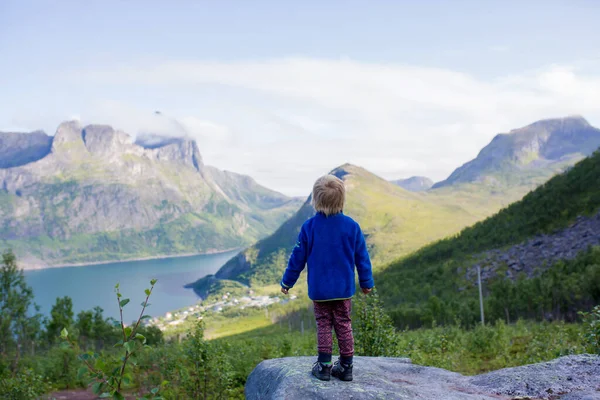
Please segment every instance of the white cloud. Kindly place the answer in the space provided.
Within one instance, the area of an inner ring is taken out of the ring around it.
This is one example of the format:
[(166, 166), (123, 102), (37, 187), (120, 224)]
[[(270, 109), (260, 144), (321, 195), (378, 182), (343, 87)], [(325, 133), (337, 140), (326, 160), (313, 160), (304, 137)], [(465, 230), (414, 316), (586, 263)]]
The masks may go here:
[[(416, 174), (442, 179), (458, 166), (472, 158), (495, 134), (525, 125), (538, 119), (581, 113), (592, 122), (600, 120), (600, 76), (587, 74), (568, 66), (552, 66), (486, 81), (457, 71), (405, 65), (363, 63), (350, 60), (330, 60), (287, 58), (263, 61), (233, 62), (176, 61), (145, 65), (101, 66), (94, 69), (70, 71), (65, 78), (92, 87), (113, 87), (121, 92), (138, 87), (161, 95), (165, 104), (181, 104), (181, 98), (188, 99), (183, 110), (174, 105), (167, 115), (172, 119), (161, 127), (167, 131), (178, 132), (172, 121), (199, 140), (206, 161), (219, 167), (250, 174), (266, 185), (293, 194), (306, 194), (315, 177), (344, 162), (356, 163), (390, 179)], [(97, 122), (117, 122), (123, 127), (139, 132), (152, 112), (139, 105), (105, 104), (102, 113), (93, 108), (80, 111), (81, 115), (93, 115)], [(149, 123), (156, 129), (156, 120)]]

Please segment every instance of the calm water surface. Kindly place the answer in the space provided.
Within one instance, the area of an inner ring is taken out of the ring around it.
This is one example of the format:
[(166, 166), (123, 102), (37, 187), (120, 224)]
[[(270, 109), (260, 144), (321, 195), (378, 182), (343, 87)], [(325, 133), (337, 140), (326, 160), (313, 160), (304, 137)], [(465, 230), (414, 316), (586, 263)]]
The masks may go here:
[(41, 306), (41, 313), (48, 315), (57, 297), (70, 296), (73, 300), (75, 316), (80, 310), (89, 310), (96, 306), (103, 307), (105, 316), (118, 317), (118, 307), (113, 287), (118, 282), (124, 297), (132, 300), (125, 308), (124, 318), (127, 323), (138, 317), (141, 310), (140, 304), (145, 298), (144, 289), (149, 287), (149, 281), (153, 278), (158, 279), (150, 300), (151, 305), (144, 313), (154, 316), (162, 315), (168, 311), (194, 304), (199, 299), (191, 289), (185, 289), (184, 285), (210, 274), (214, 274), (222, 265), (235, 255), (236, 251), (219, 254), (114, 263), (107, 264), (25, 271), (26, 280), (33, 289), (36, 303)]

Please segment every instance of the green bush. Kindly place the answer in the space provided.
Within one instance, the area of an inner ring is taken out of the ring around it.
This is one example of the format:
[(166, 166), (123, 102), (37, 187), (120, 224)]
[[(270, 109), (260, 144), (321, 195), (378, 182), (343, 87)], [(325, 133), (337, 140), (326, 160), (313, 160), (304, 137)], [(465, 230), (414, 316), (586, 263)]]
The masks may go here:
[(582, 312), (581, 315), (582, 315), (585, 329), (583, 336), (585, 340), (589, 346), (590, 351), (599, 355), (600, 355), (600, 306), (596, 306), (589, 312)]
[(370, 295), (358, 295), (355, 304), (354, 320), (353, 327), (355, 342), (355, 350), (358, 355), (371, 356), (398, 356), (398, 336), (391, 319), (386, 313), (380, 300), (376, 290), (374, 290)]
[(183, 353), (186, 364), (182, 381), (182, 385), (185, 395), (190, 398), (195, 398), (228, 399), (230, 390), (232, 385), (232, 375), (230, 366), (226, 358), (223, 350), (218, 344), (209, 342), (204, 339), (204, 328), (201, 320), (196, 325), (194, 329), (183, 344)]
[[(144, 349), (149, 347), (146, 337), (139, 332), (140, 324), (143, 319), (150, 318), (143, 313), (149, 305), (149, 299), (156, 283), (156, 278), (150, 281), (151, 288), (145, 289), (146, 299), (141, 303), (142, 308), (139, 318), (130, 326), (125, 326), (123, 319), (123, 308), (130, 304), (130, 299), (123, 297), (119, 289), (119, 284), (115, 285), (115, 290), (121, 318), (116, 324), (122, 334), (121, 339), (113, 346), (119, 354), (118, 358), (105, 354), (99, 354), (92, 351), (81, 353), (78, 357), (82, 364), (77, 372), (77, 379), (87, 378), (94, 393), (106, 397), (111, 397), (116, 400), (125, 400), (124, 394), (126, 390), (131, 389), (139, 370), (137, 359), (139, 355), (143, 353)], [(63, 340), (62, 347), (71, 350), (80, 351), (77, 342), (69, 337), (68, 329), (63, 328), (60, 335)], [(154, 387), (149, 390), (143, 398), (159, 400), (163, 399), (159, 392), (161, 387)]]
[(51, 388), (50, 384), (40, 375), (30, 369), (26, 369), (21, 371), (14, 376), (0, 376), (0, 398), (7, 400), (15, 400), (32, 399), (37, 398), (49, 391)]

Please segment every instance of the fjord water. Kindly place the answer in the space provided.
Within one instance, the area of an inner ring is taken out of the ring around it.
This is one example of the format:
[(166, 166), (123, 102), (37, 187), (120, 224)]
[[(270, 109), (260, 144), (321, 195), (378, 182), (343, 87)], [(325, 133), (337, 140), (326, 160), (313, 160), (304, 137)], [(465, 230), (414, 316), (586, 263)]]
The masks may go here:
[(118, 281), (124, 298), (130, 298), (131, 302), (124, 308), (124, 319), (127, 324), (139, 316), (144, 298), (144, 289), (150, 286), (149, 281), (154, 278), (158, 280), (149, 302), (151, 305), (144, 314), (155, 316), (196, 303), (199, 299), (192, 290), (184, 288), (185, 284), (193, 282), (207, 275), (216, 273), (221, 266), (236, 254), (236, 250), (225, 253), (135, 261), (73, 267), (55, 268), (25, 271), (26, 280), (33, 289), (36, 303), (41, 306), (41, 312), (48, 316), (57, 297), (68, 296), (72, 298), (75, 317), (80, 310), (89, 310), (98, 305), (104, 310), (104, 315), (119, 318), (119, 312), (114, 287)]

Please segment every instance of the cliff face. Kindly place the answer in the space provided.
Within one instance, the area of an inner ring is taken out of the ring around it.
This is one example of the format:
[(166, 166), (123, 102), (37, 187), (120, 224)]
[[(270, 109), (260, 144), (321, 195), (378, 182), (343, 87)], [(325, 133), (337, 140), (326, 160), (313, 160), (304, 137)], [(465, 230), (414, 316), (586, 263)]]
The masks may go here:
[(302, 357), (267, 360), (258, 365), (248, 378), (245, 390), (246, 400), (291, 399), (313, 399), (317, 400), (350, 399), (358, 400), (383, 399), (488, 400), (497, 399), (556, 399), (583, 400), (600, 399), (600, 357), (588, 355), (561, 357), (550, 362), (500, 370), (486, 374), (470, 377), (437, 368), (414, 365), (408, 359), (388, 358), (355, 357), (353, 382), (343, 382), (333, 378), (328, 382), (318, 381), (310, 372), (314, 358)]
[[(0, 134), (0, 154), (9, 154), (3, 163), (11, 167), (0, 168), (0, 247), (13, 247), (19, 255), (36, 259), (38, 263), (55, 264), (130, 258), (144, 256), (191, 253), (229, 249), (247, 245), (271, 232), (300, 207), (300, 200), (288, 197), (259, 185), (251, 178), (204, 165), (197, 143), (189, 138), (140, 138), (137, 143), (126, 133), (105, 125), (81, 126), (77, 121), (61, 123), (53, 138), (36, 133), (11, 135), (10, 143)], [(25, 158), (18, 156), (19, 151), (32, 155)]]

